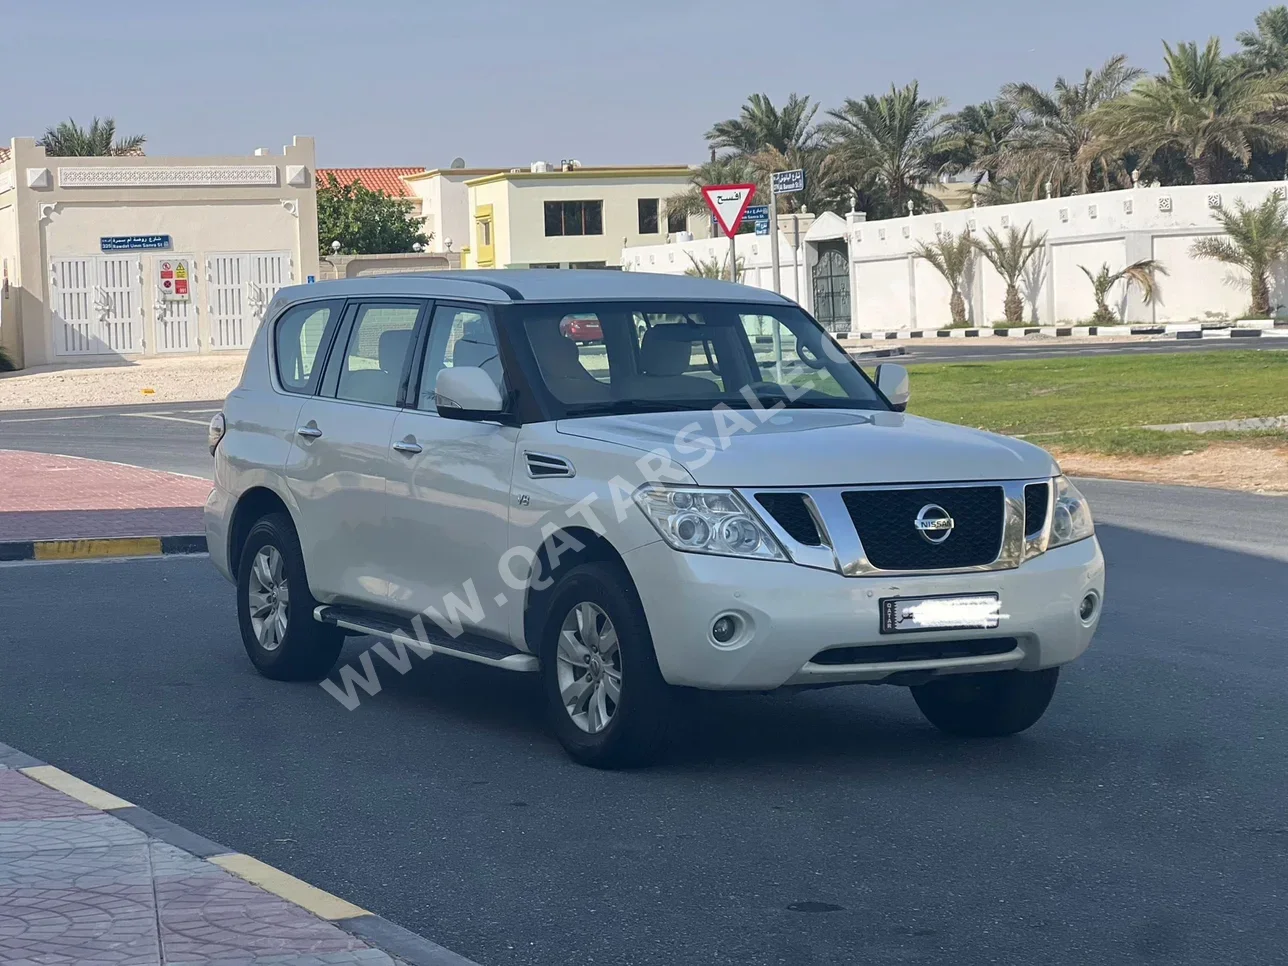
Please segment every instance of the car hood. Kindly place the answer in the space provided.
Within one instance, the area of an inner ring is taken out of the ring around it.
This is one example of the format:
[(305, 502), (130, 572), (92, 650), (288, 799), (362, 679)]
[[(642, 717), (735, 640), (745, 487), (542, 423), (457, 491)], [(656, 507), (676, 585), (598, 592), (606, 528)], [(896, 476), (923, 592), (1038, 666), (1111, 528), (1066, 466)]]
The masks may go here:
[(1012, 438), (895, 412), (793, 409), (774, 412), (727, 410), (588, 417), (558, 421), (559, 433), (614, 444), (643, 452), (665, 451), (701, 485), (753, 487), (815, 486), (987, 480), (1032, 479), (1053, 476), (1060, 471), (1051, 456), (1037, 446)]

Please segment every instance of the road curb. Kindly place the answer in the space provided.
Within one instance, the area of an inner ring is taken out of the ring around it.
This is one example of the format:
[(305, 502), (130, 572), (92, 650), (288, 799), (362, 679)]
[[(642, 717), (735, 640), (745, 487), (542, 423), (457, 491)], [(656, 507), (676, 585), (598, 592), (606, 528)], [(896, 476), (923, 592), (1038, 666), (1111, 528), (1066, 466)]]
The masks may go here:
[(479, 966), (473, 962), (400, 926), (247, 855), (229, 849), (83, 781), (70, 774), (0, 742), (0, 764), (117, 819), (157, 839), (235, 875), (337, 927), (409, 966)]
[(1179, 339), (1244, 338), (1288, 338), (1288, 328), (1274, 321), (1244, 323), (1237, 325), (1218, 325), (1207, 323), (1099, 327), (1095, 326), (1031, 326), (1006, 329), (972, 328), (909, 329), (859, 332), (842, 338), (843, 343), (853, 346), (861, 342), (892, 340), (913, 340), (932, 341), (939, 339), (983, 338), (990, 341), (998, 339), (1071, 338), (1155, 340), (1169, 335)]
[(206, 536), (192, 535), (102, 538), (62, 540), (0, 542), (0, 562), (43, 561), (58, 561), (200, 554), (207, 553)]

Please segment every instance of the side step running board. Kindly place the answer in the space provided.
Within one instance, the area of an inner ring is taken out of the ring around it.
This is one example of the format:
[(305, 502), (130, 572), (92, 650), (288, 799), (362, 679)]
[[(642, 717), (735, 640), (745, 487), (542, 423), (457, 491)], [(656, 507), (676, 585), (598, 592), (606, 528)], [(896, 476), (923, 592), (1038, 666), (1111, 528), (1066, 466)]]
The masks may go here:
[(331, 605), (319, 605), (314, 612), (314, 619), (349, 630), (420, 649), (507, 670), (523, 672), (537, 672), (540, 666), (538, 658), (534, 655), (520, 651), (506, 644), (476, 635), (466, 634), (453, 638), (442, 632), (431, 622), (423, 622), (420, 634), (410, 621), (402, 622), (356, 609)]

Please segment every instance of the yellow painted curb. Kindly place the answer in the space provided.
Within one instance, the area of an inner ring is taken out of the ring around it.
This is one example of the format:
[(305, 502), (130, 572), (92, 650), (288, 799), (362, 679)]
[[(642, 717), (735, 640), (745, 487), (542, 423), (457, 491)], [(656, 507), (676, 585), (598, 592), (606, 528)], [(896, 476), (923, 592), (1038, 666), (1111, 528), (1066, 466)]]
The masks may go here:
[(21, 773), (47, 786), (64, 793), (94, 808), (104, 810), (133, 807), (131, 803), (89, 784), (51, 765), (42, 765), (19, 769)]
[(109, 557), (161, 555), (162, 551), (161, 537), (138, 537), (36, 542), (33, 546), (35, 560), (65, 560)]
[(368, 911), (328, 893), (247, 855), (235, 853), (210, 857), (208, 861), (278, 896), (304, 908), (321, 919), (336, 920), (371, 915)]

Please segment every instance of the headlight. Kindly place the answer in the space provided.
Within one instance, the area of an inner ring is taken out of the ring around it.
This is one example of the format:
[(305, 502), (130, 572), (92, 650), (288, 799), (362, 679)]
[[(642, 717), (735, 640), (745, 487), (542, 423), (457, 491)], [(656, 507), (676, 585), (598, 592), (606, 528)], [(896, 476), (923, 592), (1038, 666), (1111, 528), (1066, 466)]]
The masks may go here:
[(1049, 546), (1053, 548), (1085, 539), (1093, 535), (1094, 526), (1089, 506), (1085, 498), (1066, 477), (1061, 476), (1054, 479), (1055, 489)]
[(761, 523), (753, 510), (733, 491), (724, 489), (688, 488), (646, 483), (632, 497), (671, 548), (682, 551), (780, 561), (787, 559), (772, 535)]
[(208, 429), (208, 446), (212, 457), (226, 430), (226, 419), (221, 411), (211, 419)]

